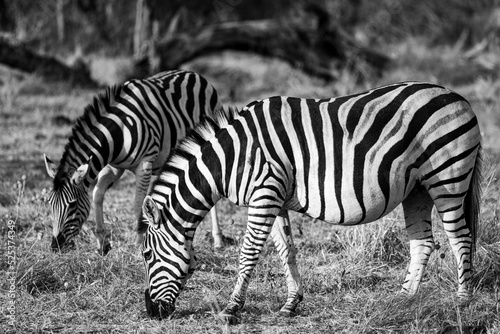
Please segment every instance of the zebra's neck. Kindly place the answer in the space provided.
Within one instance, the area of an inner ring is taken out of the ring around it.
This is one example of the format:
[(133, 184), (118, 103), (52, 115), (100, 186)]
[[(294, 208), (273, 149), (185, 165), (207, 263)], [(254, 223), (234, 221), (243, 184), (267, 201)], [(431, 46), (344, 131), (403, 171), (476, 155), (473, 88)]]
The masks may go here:
[(231, 141), (230, 132), (235, 130), (230, 124), (238, 115), (236, 110), (230, 110), (228, 114), (220, 115), (216, 121), (209, 119), (196, 129), (196, 133), (189, 136), (180, 143), (175, 151), (171, 156), (153, 187), (151, 194), (152, 198), (163, 208), (162, 212), (167, 220), (174, 224), (182, 225), (186, 230), (187, 235), (194, 231), (203, 218), (221, 197), (227, 197), (237, 204), (245, 204), (238, 201), (238, 194), (230, 189), (236, 189), (237, 176), (243, 167), (238, 168), (247, 160), (240, 161), (239, 157), (246, 156), (246, 151), (238, 149), (237, 157), (235, 157), (235, 150), (237, 146)]
[(72, 138), (66, 147), (59, 165), (55, 179), (61, 181), (69, 177), (81, 166), (88, 163), (89, 167), (86, 179), (84, 181), (84, 185), (87, 187), (94, 182), (102, 168), (108, 163), (101, 155), (95, 155), (95, 150), (90, 146), (85, 143), (76, 140)]
[(162, 211), (167, 221), (174, 226), (182, 226), (184, 229), (188, 238), (193, 236), (198, 225), (209, 211), (217, 202), (221, 198), (219, 177), (213, 173), (213, 167), (217, 163), (214, 158), (208, 165), (198, 158), (192, 157), (189, 159), (182, 158), (183, 161), (176, 161), (176, 167), (171, 165), (165, 169), (155, 182), (151, 196), (163, 209)]
[(163, 209), (164, 220), (169, 222), (168, 230), (178, 230), (181, 225), (188, 240), (192, 239), (199, 224), (212, 207), (223, 197), (238, 205), (247, 205), (249, 197), (252, 192), (255, 178), (260, 175), (265, 167), (265, 161), (261, 149), (254, 144), (254, 137), (250, 136), (244, 141), (238, 141), (232, 140), (242, 124), (236, 120), (233, 124), (217, 131), (217, 135), (200, 145), (193, 142), (183, 142), (179, 150), (175, 153), (154, 185), (151, 196)]
[(104, 115), (108, 114), (108, 110), (119, 94), (121, 88), (117, 87), (112, 87), (107, 89), (105, 93), (95, 97), (92, 104), (88, 105), (85, 109), (84, 113), (77, 121), (72, 130), (72, 133), (65, 147), (54, 182), (59, 182), (70, 176), (78, 168), (84, 164), (89, 163), (89, 171), (84, 183), (87, 186), (95, 180), (99, 172), (110, 162), (112, 149), (114, 145), (112, 136), (108, 135), (109, 131), (102, 122)]

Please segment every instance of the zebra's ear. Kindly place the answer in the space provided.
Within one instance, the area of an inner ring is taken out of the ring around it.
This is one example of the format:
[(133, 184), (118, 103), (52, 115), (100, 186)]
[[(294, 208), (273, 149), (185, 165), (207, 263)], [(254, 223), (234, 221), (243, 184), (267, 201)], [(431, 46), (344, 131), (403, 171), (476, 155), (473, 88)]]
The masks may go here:
[(57, 166), (48, 158), (46, 154), (44, 154), (44, 159), (47, 172), (50, 177), (53, 178), (55, 177), (57, 170)]
[(148, 223), (151, 224), (156, 227), (159, 223), (160, 219), (160, 213), (158, 208), (156, 204), (153, 199), (149, 196), (146, 196), (143, 202), (143, 206), (142, 207), (144, 215), (147, 219)]
[(71, 178), (71, 180), (75, 185), (79, 185), (86, 177), (88, 175), (89, 169), (89, 164), (92, 158), (92, 156), (91, 156), (86, 163), (80, 166), (73, 174)]

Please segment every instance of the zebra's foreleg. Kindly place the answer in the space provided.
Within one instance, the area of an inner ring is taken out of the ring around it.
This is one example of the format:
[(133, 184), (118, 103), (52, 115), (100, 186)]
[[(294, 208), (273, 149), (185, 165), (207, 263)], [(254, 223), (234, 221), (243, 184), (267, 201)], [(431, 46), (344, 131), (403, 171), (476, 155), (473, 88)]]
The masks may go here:
[[(258, 261), (259, 256), (264, 245), (269, 235), (279, 209), (275, 210), (271, 210), (257, 207), (249, 207), (248, 214), (249, 219), (246, 232), (240, 252), (239, 267), (239, 273), (236, 285), (225, 309), (218, 314), (225, 321), (231, 324), (239, 323), (239, 314), (245, 303), (246, 293), (251, 275)], [(272, 211), (276, 211), (273, 215)]]
[(296, 255), (297, 251), (293, 241), (291, 224), (289, 219), (288, 212), (285, 212), (277, 217), (271, 231), (271, 235), (282, 261), (287, 281), (288, 293), (288, 297), (286, 303), (280, 310), (280, 315), (287, 317), (296, 316), (296, 308), (303, 298), (303, 293), (301, 281), (296, 262)]
[(97, 182), (93, 191), (93, 198), (96, 224), (95, 233), (98, 245), (98, 252), (102, 255), (106, 255), (110, 251), (111, 247), (109, 239), (110, 237), (110, 232), (106, 230), (104, 223), (103, 212), (103, 204), (105, 192), (123, 175), (124, 170), (115, 168), (111, 166), (107, 165), (99, 173)]
[(402, 289), (402, 293), (413, 294), (417, 292), (430, 256), (435, 247), (432, 232), (431, 215), (433, 206), (433, 202), (426, 189), (417, 185), (403, 202), (403, 207), (407, 232), (410, 240), (410, 265)]
[[(135, 216), (138, 222), (140, 218), (141, 220), (142, 206), (143, 202), (150, 185), (152, 177), (152, 165), (153, 165), (151, 161), (144, 161), (135, 169), (136, 181), (135, 206), (134, 205), (135, 212)], [(137, 233), (135, 242), (137, 246), (141, 246), (143, 239), (143, 234)]]

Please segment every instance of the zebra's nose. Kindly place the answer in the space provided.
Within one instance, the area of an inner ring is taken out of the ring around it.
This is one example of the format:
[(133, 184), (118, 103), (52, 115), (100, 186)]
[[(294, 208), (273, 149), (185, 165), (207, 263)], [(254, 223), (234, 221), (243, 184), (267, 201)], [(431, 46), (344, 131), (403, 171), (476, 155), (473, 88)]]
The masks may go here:
[(145, 299), (147, 312), (150, 317), (159, 320), (166, 319), (175, 311), (175, 307), (173, 303), (163, 302), (165, 301), (154, 302), (151, 300), (150, 295), (147, 288), (145, 291)]
[(53, 237), (52, 239), (51, 248), (53, 252), (57, 252), (62, 250), (65, 240), (64, 236), (62, 234), (58, 234), (57, 237)]
[(73, 241), (67, 242), (64, 236), (65, 235), (60, 234), (56, 237), (52, 238), (51, 248), (53, 252), (66, 251), (70, 250), (74, 245)]
[(161, 320), (166, 319), (175, 311), (175, 306), (174, 304), (161, 301), (158, 303), (159, 317)]

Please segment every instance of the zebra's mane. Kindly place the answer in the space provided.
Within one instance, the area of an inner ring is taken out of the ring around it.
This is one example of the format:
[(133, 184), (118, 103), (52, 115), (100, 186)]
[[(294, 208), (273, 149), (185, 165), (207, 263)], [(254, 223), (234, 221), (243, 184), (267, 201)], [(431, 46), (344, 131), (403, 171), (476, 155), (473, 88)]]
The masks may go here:
[[(111, 105), (120, 94), (122, 90), (122, 86), (110, 86), (104, 92), (94, 96), (92, 103), (91, 103), (85, 107), (83, 115), (77, 119), (67, 143), (64, 148), (64, 151), (55, 176), (53, 180), (53, 189), (56, 191), (61, 188), (74, 166), (68, 166), (70, 156), (74, 153), (79, 141), (77, 135), (83, 132), (85, 128), (84, 125), (92, 129), (91, 115), (97, 119), (100, 119), (103, 113), (107, 113)], [(91, 152), (86, 152), (89, 157)]]
[(161, 174), (173, 174), (177, 175), (184, 167), (188, 163), (190, 158), (197, 155), (204, 144), (214, 138), (217, 132), (221, 129), (226, 127), (231, 123), (239, 116), (239, 112), (237, 108), (230, 107), (226, 109), (222, 108), (214, 112), (214, 116), (204, 116), (198, 125), (192, 129), (189, 129), (185, 138), (181, 140), (172, 152), (169, 158), (162, 168)]
[[(152, 189), (158, 184), (163, 183), (167, 180), (175, 178), (181, 173), (192, 157), (197, 155), (200, 151), (202, 146), (216, 136), (216, 133), (221, 129), (226, 127), (234, 121), (240, 114), (237, 108), (229, 108), (227, 109), (221, 108), (215, 111), (213, 116), (205, 115), (201, 120), (196, 127), (188, 130), (186, 136), (177, 145), (172, 151), (168, 160), (163, 166), (159, 178), (152, 184)], [(141, 234), (147, 230), (148, 225), (145, 220), (141, 218), (137, 221), (136, 231)]]
[[(214, 112), (214, 116), (205, 115), (196, 127), (188, 130), (185, 138), (180, 141), (171, 153), (169, 158), (162, 168), (159, 178), (153, 184), (153, 188), (158, 184), (177, 176), (181, 173), (192, 157), (197, 155), (200, 151), (202, 146), (216, 136), (216, 133), (221, 129), (226, 127), (232, 123), (240, 114), (237, 108), (230, 107), (226, 111), (223, 107)], [(141, 234), (146, 231), (148, 225), (143, 219), (139, 219), (137, 224), (136, 231)]]

